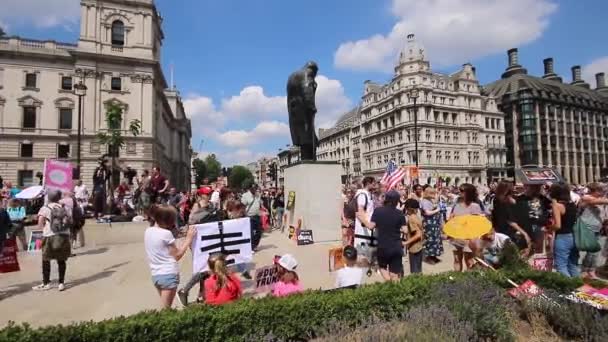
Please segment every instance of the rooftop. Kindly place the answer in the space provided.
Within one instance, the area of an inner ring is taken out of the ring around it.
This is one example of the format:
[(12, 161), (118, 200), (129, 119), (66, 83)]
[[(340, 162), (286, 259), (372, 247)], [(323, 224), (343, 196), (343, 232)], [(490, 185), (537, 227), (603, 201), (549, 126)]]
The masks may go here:
[(356, 118), (359, 113), (360, 107), (359, 105), (341, 116), (336, 122), (332, 128), (326, 129), (319, 129), (319, 139), (323, 139), (352, 126), (353, 122)]

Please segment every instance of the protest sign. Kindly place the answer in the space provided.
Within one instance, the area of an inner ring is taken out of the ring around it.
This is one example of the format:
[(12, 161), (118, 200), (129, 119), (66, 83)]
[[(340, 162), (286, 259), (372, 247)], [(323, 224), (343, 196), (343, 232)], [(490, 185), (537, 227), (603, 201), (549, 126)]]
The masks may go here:
[(30, 233), (28, 241), (28, 251), (36, 251), (41, 250), (42, 246), (43, 231), (41, 230), (34, 230), (30, 232)]
[(72, 175), (73, 169), (72, 164), (68, 162), (63, 162), (51, 159), (45, 159), (44, 166), (44, 172), (43, 185), (48, 189), (54, 189), (59, 190), (63, 192), (68, 191), (73, 191), (73, 186)]
[(508, 293), (513, 297), (519, 299), (527, 298), (531, 298), (542, 294), (542, 290), (531, 280), (528, 280), (520, 285), (514, 288), (509, 290)]
[(252, 261), (251, 235), (250, 218), (240, 218), (242, 219), (228, 220), (201, 224), (194, 226), (197, 232), (192, 244), (193, 260), (193, 272), (197, 273), (208, 269), (207, 262), (210, 254), (220, 252), (226, 255), (227, 265), (248, 263)]
[(298, 231), (297, 238), (297, 245), (309, 245), (314, 243), (312, 230), (303, 230), (303, 229)]
[(17, 257), (17, 247), (16, 238), (6, 239), (0, 251), (0, 273), (6, 273), (20, 271), (20, 269)]
[(287, 209), (289, 210), (293, 210), (295, 205), (295, 199), (296, 195), (295, 191), (290, 191), (288, 195)]
[(343, 251), (343, 247), (334, 247), (329, 250), (329, 271), (332, 272), (344, 267)]
[(256, 269), (255, 277), (256, 292), (262, 292), (269, 291), (274, 284), (278, 282), (279, 278), (278, 271), (278, 267), (275, 265), (271, 265)]
[(583, 285), (582, 287), (578, 288), (576, 292), (574, 292), (570, 295), (563, 297), (574, 302), (586, 304), (595, 308), (599, 310), (608, 310), (608, 289), (596, 289), (588, 285)]

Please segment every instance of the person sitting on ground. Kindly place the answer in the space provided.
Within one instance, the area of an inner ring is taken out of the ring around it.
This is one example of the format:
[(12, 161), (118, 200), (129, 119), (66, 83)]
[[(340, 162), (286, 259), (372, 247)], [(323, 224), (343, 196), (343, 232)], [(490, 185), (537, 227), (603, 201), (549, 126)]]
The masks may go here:
[(213, 305), (222, 305), (234, 301), (242, 296), (242, 292), (240, 280), (234, 273), (230, 273), (226, 266), (226, 255), (219, 253), (211, 254), (208, 260), (208, 266), (210, 270), (210, 274), (204, 282), (204, 300), (206, 304)]
[(357, 286), (362, 284), (363, 280), (364, 270), (356, 265), (358, 255), (357, 250), (352, 246), (348, 245), (343, 248), (343, 257), (345, 261), (345, 266), (337, 271), (335, 287), (337, 288), (348, 287), (352, 287)]
[(513, 243), (508, 235), (496, 232), (493, 228), (490, 232), (484, 235), (479, 239), (474, 242), (477, 246), (475, 248), (478, 254), (483, 257), (484, 261), (490, 265), (495, 268), (500, 267), (500, 254), (507, 244)]
[(284, 254), (278, 261), (278, 266), (279, 281), (273, 285), (272, 295), (276, 297), (282, 297), (287, 296), (304, 291), (300, 282), (298, 275), (295, 271), (298, 265), (297, 259), (290, 254)]
[(173, 302), (179, 283), (179, 267), (178, 262), (183, 256), (189, 248), (196, 234), (196, 230), (192, 227), (189, 228), (185, 239), (182, 244), (178, 245), (171, 231), (175, 225), (177, 213), (174, 207), (166, 205), (158, 205), (152, 207), (150, 214), (155, 224), (146, 229), (144, 241), (148, 262), (151, 270), (152, 279), (153, 283), (156, 288), (161, 299), (161, 304), (163, 308), (170, 308)]
[(8, 207), (6, 210), (10, 218), (12, 225), (12, 235), (16, 236), (20, 242), (22, 247), (23, 251), (27, 250), (28, 245), (27, 244), (24, 222), (26, 216), (26, 212), (25, 207), (23, 207), (18, 199), (14, 198), (9, 200)]
[(407, 216), (407, 239), (404, 244), (409, 253), (410, 271), (411, 274), (422, 273), (422, 263), (424, 254), (423, 249), (424, 240), (423, 236), (423, 226), (418, 214), (420, 205), (418, 201), (414, 199), (407, 199), (404, 205)]

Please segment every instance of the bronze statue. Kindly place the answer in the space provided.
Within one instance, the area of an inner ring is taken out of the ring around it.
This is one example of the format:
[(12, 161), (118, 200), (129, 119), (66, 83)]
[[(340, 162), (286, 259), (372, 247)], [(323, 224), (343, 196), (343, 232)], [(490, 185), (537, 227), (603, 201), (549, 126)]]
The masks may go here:
[(315, 96), (317, 85), (315, 80), (318, 70), (318, 66), (314, 61), (310, 61), (301, 69), (291, 74), (287, 83), (287, 102), (289, 117), (289, 123), (293, 145), (300, 147), (301, 160), (309, 160), (316, 161), (316, 149), (318, 144), (318, 140), (316, 135), (314, 121), (317, 110), (315, 103)]

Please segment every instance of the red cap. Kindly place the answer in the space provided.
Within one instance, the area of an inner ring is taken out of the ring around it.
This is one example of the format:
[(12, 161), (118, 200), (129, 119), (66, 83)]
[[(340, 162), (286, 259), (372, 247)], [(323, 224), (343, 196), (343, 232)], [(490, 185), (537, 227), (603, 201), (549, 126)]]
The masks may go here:
[(208, 195), (212, 193), (214, 191), (209, 187), (202, 187), (198, 189), (197, 194), (200, 195)]

